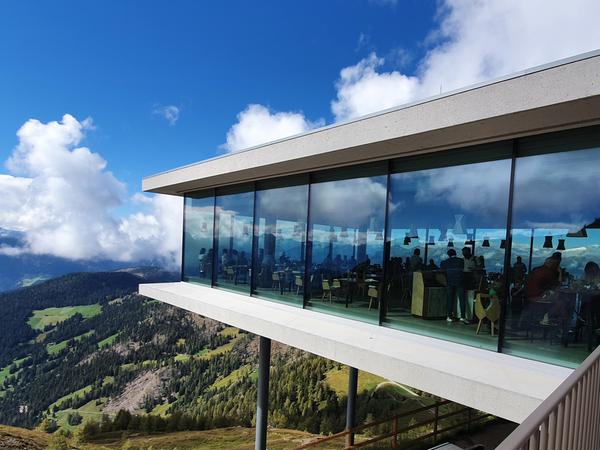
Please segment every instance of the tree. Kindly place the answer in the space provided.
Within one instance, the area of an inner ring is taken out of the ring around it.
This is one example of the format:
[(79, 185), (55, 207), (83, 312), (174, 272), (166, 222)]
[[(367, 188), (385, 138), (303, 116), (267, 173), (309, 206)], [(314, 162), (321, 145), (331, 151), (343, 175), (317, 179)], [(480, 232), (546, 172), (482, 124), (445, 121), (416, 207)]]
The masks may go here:
[(83, 418), (79, 412), (75, 411), (76, 412), (70, 413), (68, 415), (67, 421), (70, 426), (76, 426), (82, 423), (83, 419)]
[(82, 428), (80, 437), (82, 441), (87, 442), (91, 440), (100, 434), (100, 426), (96, 420), (90, 420), (85, 422)]
[(55, 432), (58, 428), (58, 426), (56, 422), (57, 421), (52, 418), (45, 418), (41, 425), (42, 430), (45, 432), (50, 434)]
[(49, 444), (50, 445), (46, 448), (49, 450), (68, 450), (71, 448), (70, 447), (67, 440), (65, 436), (61, 434), (56, 434), (51, 437)]

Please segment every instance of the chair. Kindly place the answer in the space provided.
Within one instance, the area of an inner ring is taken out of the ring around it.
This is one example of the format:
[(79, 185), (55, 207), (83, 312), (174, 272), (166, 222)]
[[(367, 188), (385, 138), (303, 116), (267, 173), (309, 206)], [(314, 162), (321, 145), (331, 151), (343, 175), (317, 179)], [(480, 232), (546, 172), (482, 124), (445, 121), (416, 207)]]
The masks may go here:
[[(485, 319), (489, 320), (490, 324), (490, 331), (492, 336), (495, 336), (495, 325), (500, 317), (500, 303), (498, 297), (490, 297), (488, 294), (478, 293), (476, 297), (475, 306), (475, 314), (479, 320), (479, 322), (476, 330), (476, 334), (479, 334), (482, 324)], [(490, 303), (487, 308), (483, 306), (482, 299), (484, 298), (490, 299)]]
[(303, 284), (303, 280), (301, 276), (297, 275), (295, 277), (295, 285), (297, 289), (296, 291), (296, 295), (299, 295), (301, 288), (302, 290)]
[(280, 281), (280, 277), (278, 272), (273, 272), (272, 277), (273, 285), (272, 283), (272, 288), (273, 290), (278, 289), (281, 287)]
[(372, 306), (374, 299), (377, 303), (377, 307), (379, 307), (379, 294), (378, 289), (374, 286), (369, 286), (368, 291), (368, 296), (370, 300), (369, 305), (369, 311), (372, 307)]
[(228, 280), (233, 281), (234, 281), (235, 277), (235, 272), (233, 268), (231, 267), (227, 267), (226, 270), (226, 275)]
[(328, 295), (328, 297), (330, 302), (331, 302), (332, 296), (331, 292), (331, 288), (328, 280), (323, 280), (322, 283), (322, 289), (323, 291), (322, 300), (323, 302)]
[(331, 287), (331, 291), (332, 291), (336, 298), (336, 300), (339, 300), (339, 295), (342, 288), (341, 283), (339, 279), (333, 279)]

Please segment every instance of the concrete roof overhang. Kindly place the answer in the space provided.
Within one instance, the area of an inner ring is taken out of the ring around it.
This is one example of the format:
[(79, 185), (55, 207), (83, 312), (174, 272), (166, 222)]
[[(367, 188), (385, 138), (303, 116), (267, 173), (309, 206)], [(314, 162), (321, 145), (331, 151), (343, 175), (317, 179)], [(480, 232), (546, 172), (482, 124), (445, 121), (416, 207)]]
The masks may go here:
[(385, 159), (434, 152), (471, 145), (560, 130), (587, 126), (600, 123), (600, 50), (532, 69), (490, 82), (366, 116), (344, 123), (336, 124), (295, 136), (154, 175), (143, 179), (143, 191), (177, 195), (182, 195), (191, 191)]

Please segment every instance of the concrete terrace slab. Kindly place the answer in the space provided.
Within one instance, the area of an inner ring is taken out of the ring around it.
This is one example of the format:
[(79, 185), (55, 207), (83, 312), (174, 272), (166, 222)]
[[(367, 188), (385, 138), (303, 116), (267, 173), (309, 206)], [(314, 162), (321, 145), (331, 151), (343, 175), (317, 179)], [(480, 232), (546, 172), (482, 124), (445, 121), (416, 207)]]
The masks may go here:
[(571, 373), (570, 369), (382, 327), (221, 290), (183, 282), (169, 283), (141, 284), (138, 290), (141, 294), (204, 316), (309, 352), (386, 378), (477, 409), (520, 423)]

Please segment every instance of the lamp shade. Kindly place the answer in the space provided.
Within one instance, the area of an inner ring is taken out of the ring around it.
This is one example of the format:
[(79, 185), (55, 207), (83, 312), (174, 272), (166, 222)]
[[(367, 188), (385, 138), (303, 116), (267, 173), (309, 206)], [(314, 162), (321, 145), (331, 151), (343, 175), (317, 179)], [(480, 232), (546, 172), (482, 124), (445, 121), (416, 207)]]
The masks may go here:
[(558, 239), (558, 244), (556, 249), (559, 250), (566, 250), (565, 245), (565, 239)]
[(490, 247), (490, 242), (488, 237), (485, 237), (482, 243), (482, 247)]
[(552, 236), (550, 235), (546, 236), (545, 235), (544, 245), (543, 243), (543, 248), (553, 248), (553, 243)]
[(448, 242), (447, 247), (452, 248), (454, 247), (454, 244), (452, 239), (449, 239)]
[(409, 235), (407, 234), (404, 239), (404, 245), (410, 245), (411, 239)]

